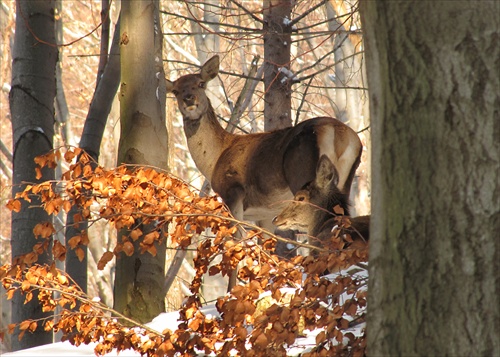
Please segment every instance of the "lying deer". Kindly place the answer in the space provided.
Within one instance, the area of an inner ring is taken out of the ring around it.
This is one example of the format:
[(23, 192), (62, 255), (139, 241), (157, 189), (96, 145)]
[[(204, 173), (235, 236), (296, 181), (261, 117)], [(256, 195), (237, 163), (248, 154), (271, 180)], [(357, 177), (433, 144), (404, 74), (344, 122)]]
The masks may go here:
[(210, 101), (205, 92), (207, 82), (215, 78), (219, 71), (219, 56), (214, 56), (203, 65), (199, 73), (185, 75), (172, 82), (167, 79), (167, 90), (176, 96), (178, 106), (183, 117), (184, 130), (191, 155), (200, 172), (209, 180), (214, 191), (219, 194), (236, 219), (256, 221), (266, 228), (272, 229), (271, 219), (284, 208), (284, 202), (291, 199), (296, 192), (315, 177), (316, 165), (321, 155), (326, 155), (335, 166), (338, 173), (338, 189), (348, 196), (355, 171), (359, 163), (362, 145), (355, 131), (336, 119), (325, 117), (320, 117), (304, 121), (296, 126), (270, 132), (240, 135), (227, 132), (219, 123)]
[[(281, 229), (292, 229), (307, 233), (310, 245), (323, 246), (332, 238), (332, 228), (339, 224), (339, 220), (335, 218), (340, 214), (333, 210), (337, 206), (341, 207), (344, 215), (348, 215), (348, 195), (340, 191), (338, 187), (339, 176), (336, 168), (331, 161), (326, 155), (322, 155), (319, 160), (316, 172), (316, 177), (302, 189), (296, 192), (293, 201), (286, 206), (283, 211), (274, 218), (273, 223)], [(346, 230), (350, 235), (354, 242), (364, 244), (369, 238), (369, 228), (370, 216), (360, 216), (351, 218), (351, 227)]]

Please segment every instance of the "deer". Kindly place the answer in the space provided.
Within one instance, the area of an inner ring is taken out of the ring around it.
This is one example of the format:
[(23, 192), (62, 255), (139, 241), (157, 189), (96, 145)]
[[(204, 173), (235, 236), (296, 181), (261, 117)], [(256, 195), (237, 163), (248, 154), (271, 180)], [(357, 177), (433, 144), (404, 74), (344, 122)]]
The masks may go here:
[(326, 155), (335, 166), (338, 173), (338, 189), (345, 194), (349, 194), (355, 171), (359, 165), (362, 148), (361, 142), (355, 131), (337, 119), (329, 117), (318, 117), (306, 120), (295, 126), (268, 132), (245, 134), (237, 134), (226, 131), (219, 122), (213, 107), (205, 91), (207, 83), (218, 76), (220, 61), (217, 54), (205, 62), (198, 73), (184, 75), (174, 81), (166, 80), (167, 93), (171, 93), (176, 97), (178, 107), (183, 118), (183, 126), (188, 148), (195, 164), (227, 206), (236, 220), (254, 221), (269, 231), (274, 230), (272, 220), (282, 209), (289, 199), (308, 182), (315, 178), (317, 161), (322, 155)]
[[(273, 224), (282, 229), (292, 229), (308, 234), (310, 244), (317, 247), (324, 246), (331, 237), (333, 227), (339, 224), (338, 215), (349, 216), (349, 197), (338, 188), (339, 175), (336, 168), (326, 155), (322, 155), (319, 159), (314, 180), (308, 183), (300, 190), (296, 192), (293, 199), (273, 220)], [(369, 232), (370, 216), (360, 216), (350, 218), (351, 226), (345, 230), (351, 237), (354, 245), (364, 245), (369, 239)]]

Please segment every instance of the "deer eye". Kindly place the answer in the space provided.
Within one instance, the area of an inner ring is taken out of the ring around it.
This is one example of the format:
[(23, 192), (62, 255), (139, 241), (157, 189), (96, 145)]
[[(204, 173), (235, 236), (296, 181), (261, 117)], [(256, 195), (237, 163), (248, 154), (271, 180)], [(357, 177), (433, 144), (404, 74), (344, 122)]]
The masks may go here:
[(206, 82), (202, 81), (201, 81), (198, 86), (199, 86), (199, 87), (204, 89), (206, 84)]
[(173, 95), (174, 93), (174, 96), (176, 96), (180, 93), (176, 90), (173, 90), (171, 91)]
[(300, 202), (305, 201), (306, 197), (304, 196), (306, 195), (300, 194), (296, 196), (295, 200)]

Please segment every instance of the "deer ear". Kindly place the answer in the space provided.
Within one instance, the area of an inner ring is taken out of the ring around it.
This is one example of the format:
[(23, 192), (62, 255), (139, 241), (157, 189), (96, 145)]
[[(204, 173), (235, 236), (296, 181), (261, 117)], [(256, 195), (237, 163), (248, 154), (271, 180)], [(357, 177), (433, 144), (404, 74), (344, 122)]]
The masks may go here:
[(316, 180), (316, 185), (322, 189), (327, 189), (333, 185), (337, 185), (339, 180), (337, 171), (330, 159), (326, 155), (322, 155), (319, 160), (317, 165), (315, 182)]
[(219, 71), (219, 63), (220, 63), (218, 54), (210, 59), (201, 67), (201, 71), (200, 74), (203, 80), (207, 82), (211, 80), (217, 76)]

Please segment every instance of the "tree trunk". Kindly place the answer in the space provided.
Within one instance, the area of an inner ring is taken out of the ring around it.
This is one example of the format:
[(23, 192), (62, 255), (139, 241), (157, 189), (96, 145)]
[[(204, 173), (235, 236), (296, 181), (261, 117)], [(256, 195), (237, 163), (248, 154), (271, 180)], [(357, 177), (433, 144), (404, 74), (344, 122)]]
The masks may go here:
[(264, 116), (265, 120), (264, 127), (265, 131), (269, 131), (281, 128), (292, 126), (291, 115), (291, 87), (292, 81), (290, 69), (291, 27), (290, 25), (292, 4), (290, 0), (264, 0), (263, 4), (264, 22), (264, 74), (265, 96)]
[(492, 1), (458, 1), (420, 2), (366, 1), (361, 3), (367, 53), (367, 71), (370, 88), (373, 135), (373, 181), (372, 222), (370, 244), (370, 270), (368, 332), (368, 354), (375, 356), (397, 355), (402, 356), (500, 356), (499, 322), (500, 220), (499, 142), (500, 134), (500, 78), (499, 16), (500, 3)]
[[(264, 22), (264, 79), (265, 93), (264, 98), (265, 102), (264, 107), (264, 131), (270, 131), (292, 126), (291, 113), (291, 87), (293, 79), (290, 72), (291, 26), (290, 27), (292, 5), (290, 0), (264, 0), (263, 4)], [(282, 257), (291, 257), (296, 255), (296, 247), (292, 245), (279, 241), (276, 246), (276, 253)], [(275, 233), (292, 240), (297, 240), (293, 231), (281, 231), (279, 230)], [(271, 224), (267, 222), (259, 223), (272, 231), (275, 227)]]
[[(161, 23), (155, 14), (158, 10), (158, 1), (122, 1), (121, 28), (121, 70), (122, 76), (120, 94), (121, 133), (118, 151), (118, 163), (149, 165), (165, 169), (168, 165), (168, 141), (165, 123), (165, 104), (166, 94), (161, 52), (161, 46), (155, 47), (155, 41), (162, 41)], [(158, 254), (154, 257), (148, 253), (140, 254), (138, 248), (131, 257), (121, 253), (117, 258), (114, 292), (114, 309), (141, 322), (149, 321), (165, 310), (165, 291), (164, 287), (165, 267), (165, 243), (157, 247)], [(147, 230), (153, 227), (143, 227), (143, 232), (148, 234)], [(124, 233), (119, 232), (119, 241)]]
[[(18, 192), (24, 190), (25, 182), (40, 182), (54, 179), (54, 170), (45, 168), (40, 179), (36, 179), (34, 158), (51, 150), (53, 145), (54, 125), (54, 100), (56, 91), (55, 71), (58, 51), (56, 47), (54, 13), (55, 1), (17, 1), (15, 41), (13, 52), (12, 87), (10, 94), (10, 106), (12, 119), (14, 155), (13, 160), (13, 197)], [(21, 255), (32, 252), (34, 246), (38, 241), (34, 238), (33, 229), (36, 224), (51, 219), (42, 208), (36, 207), (41, 203), (33, 198), (31, 203), (23, 201), (20, 213), (12, 212), (12, 237), (11, 244), (13, 261)], [(42, 312), (36, 293), (30, 303), (24, 304), (24, 296), (15, 294), (12, 304), (12, 322), (17, 323), (29, 319), (43, 319), (51, 315)], [(52, 333), (45, 332), (40, 322), (38, 328), (33, 334), (25, 334), (21, 341), (18, 340), (19, 331), (17, 328), (12, 339), (12, 347), (13, 351), (50, 343), (52, 342)], [(50, 251), (38, 256), (38, 263), (42, 264), (52, 262)]]

